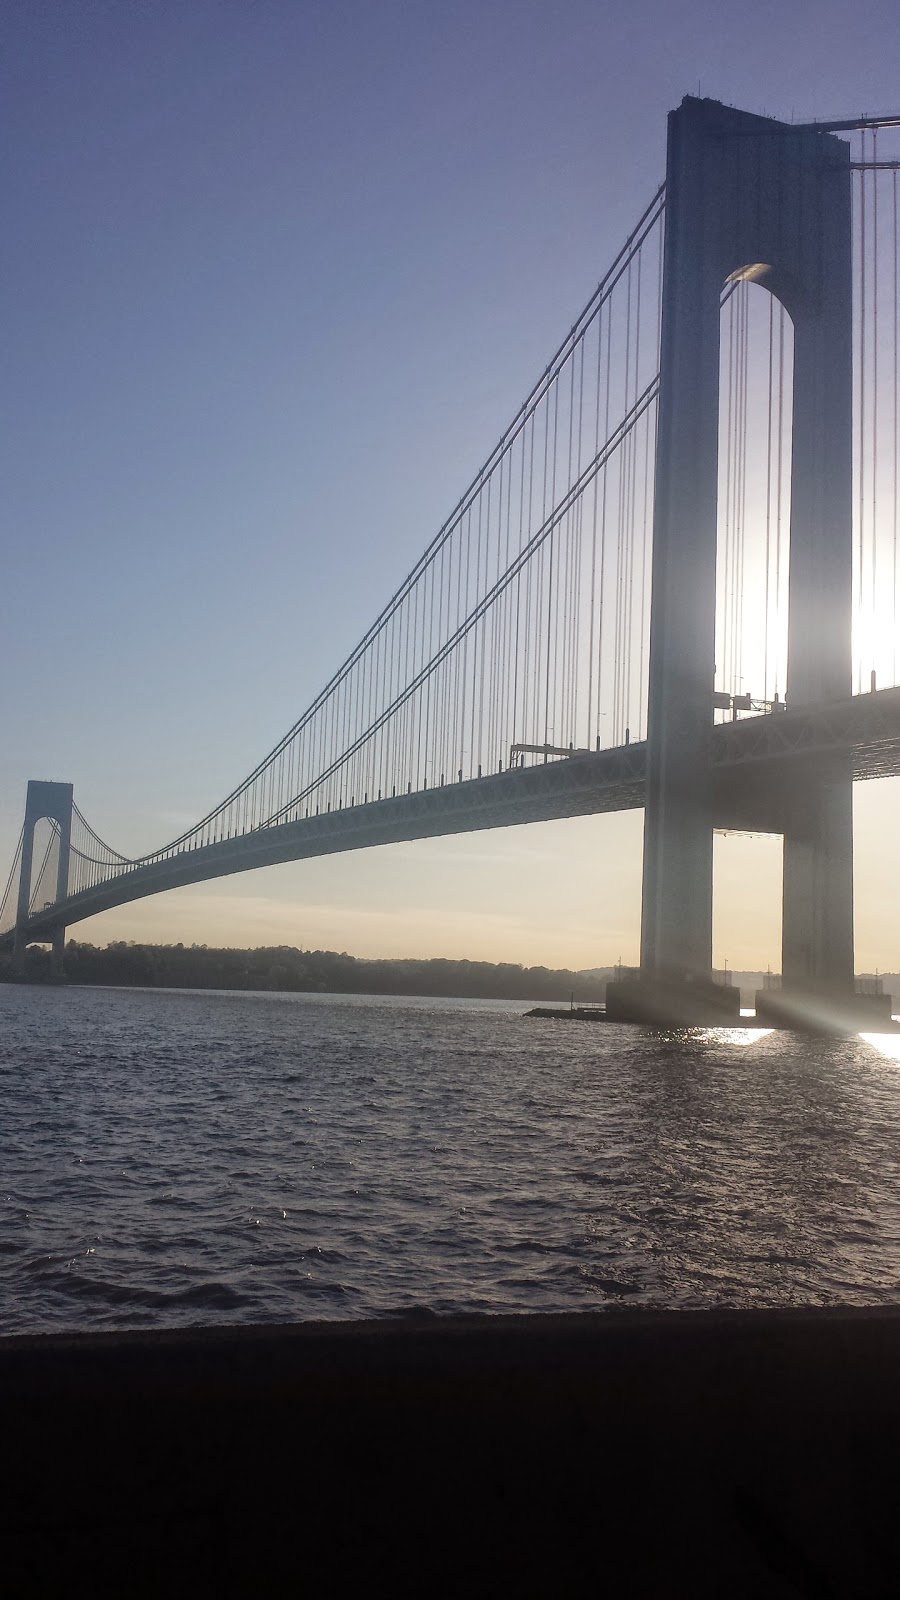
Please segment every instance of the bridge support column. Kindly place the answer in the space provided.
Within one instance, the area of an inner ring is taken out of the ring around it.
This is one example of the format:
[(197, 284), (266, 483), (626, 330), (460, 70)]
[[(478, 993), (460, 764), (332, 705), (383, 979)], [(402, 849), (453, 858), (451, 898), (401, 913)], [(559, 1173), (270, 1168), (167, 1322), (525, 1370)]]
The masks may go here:
[(782, 970), (784, 989), (816, 991), (846, 997), (854, 992), (852, 822), (852, 783), (849, 777), (830, 783), (820, 781), (809, 784), (801, 806), (794, 805), (795, 820), (784, 839), (783, 937)]
[(54, 930), (51, 948), (51, 972), (54, 979), (61, 980), (64, 976), (64, 960), (66, 928), (62, 926)]
[(793, 780), (787, 799), (784, 848), (782, 989), (760, 991), (756, 998), (757, 1020), (778, 1025), (835, 1032), (854, 1032), (877, 1021), (871, 1000), (856, 999), (854, 980), (853, 901), (852, 777), (849, 771)]
[(642, 979), (652, 983), (710, 980), (712, 953), (712, 806), (708, 743), (713, 710), (716, 586), (719, 292), (719, 264), (705, 259), (703, 247), (709, 203), (703, 179), (703, 140), (708, 117), (707, 102), (687, 101), (669, 119), (662, 339), (653, 548), (647, 794), (645, 813), (641, 961)]
[[(852, 566), (852, 288), (851, 209), (848, 178), (836, 168), (823, 179), (824, 204), (818, 225), (823, 269), (814, 291), (799, 296), (794, 307), (794, 392), (792, 454), (787, 700), (792, 709), (846, 698), (851, 694)], [(784, 994), (792, 990), (847, 1001), (854, 989), (852, 771), (847, 760), (822, 771), (799, 771), (787, 781), (785, 800), (782, 973)]]
[[(14, 942), (14, 968), (20, 976), (24, 971), (25, 953), (28, 942), (28, 929), (34, 860), (34, 833), (37, 822), (44, 819), (55, 821), (59, 827), (60, 839), (55, 895), (57, 902), (67, 897), (71, 838), (73, 786), (69, 784), (30, 779), (27, 787)], [(65, 927), (54, 929), (52, 941), (52, 963), (55, 974), (61, 977), (65, 935)]]
[[(26, 927), (29, 911), (33, 865), (34, 829), (37, 819), (36, 815), (29, 818), (28, 800), (26, 800), (26, 814), (22, 845), (18, 891), (16, 922), (15, 926), (13, 963), (15, 974), (19, 977), (24, 976), (25, 953), (27, 946)], [(31, 781), (28, 788), (30, 798)]]
[[(743, 276), (759, 280), (782, 301), (794, 321), (795, 336), (788, 700), (793, 706), (850, 693), (851, 456), (850, 147), (833, 136), (802, 130), (705, 101), (688, 99), (669, 118), (663, 306), (651, 614), (647, 800), (645, 813), (641, 984), (650, 1001), (684, 989), (684, 1012), (716, 1013), (712, 987), (712, 787), (709, 750), (713, 719), (718, 491), (720, 295), (728, 280)], [(849, 780), (820, 791), (812, 778), (803, 780), (793, 811), (804, 823), (785, 840), (785, 961), (828, 983), (853, 971)]]

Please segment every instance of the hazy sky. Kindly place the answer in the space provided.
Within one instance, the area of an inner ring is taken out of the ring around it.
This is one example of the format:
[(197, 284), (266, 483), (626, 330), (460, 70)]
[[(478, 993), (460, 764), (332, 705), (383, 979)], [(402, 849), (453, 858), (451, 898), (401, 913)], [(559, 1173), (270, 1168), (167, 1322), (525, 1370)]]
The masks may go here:
[[(4, 8), (0, 124), (3, 170), (3, 637), (0, 868), (12, 860), (29, 776), (73, 780), (78, 804), (99, 832), (127, 854), (152, 849), (217, 802), (297, 718), (416, 559), (537, 376), (664, 173), (665, 113), (691, 92), (778, 116), (823, 117), (900, 109), (900, 8), (890, 4), (606, 5), (585, 0), (450, 0), (144, 4), (9, 0)], [(642, 816), (637, 813), (398, 846), (239, 876), (128, 906), (72, 930), (75, 937), (324, 945), (363, 954), (441, 954), (584, 966), (637, 957)], [(716, 961), (744, 967), (779, 963), (780, 846), (775, 840), (717, 840)], [(870, 785), (857, 792), (857, 967), (900, 968), (900, 785)]]

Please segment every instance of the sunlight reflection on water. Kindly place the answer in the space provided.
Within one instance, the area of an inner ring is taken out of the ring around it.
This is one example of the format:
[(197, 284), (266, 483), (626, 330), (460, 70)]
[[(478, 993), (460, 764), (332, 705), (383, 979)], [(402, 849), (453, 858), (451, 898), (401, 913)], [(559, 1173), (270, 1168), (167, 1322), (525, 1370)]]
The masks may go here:
[(736, 1027), (730, 1028), (718, 1027), (711, 1029), (701, 1030), (703, 1037), (719, 1042), (724, 1046), (732, 1045), (739, 1047), (745, 1047), (758, 1043), (774, 1030), (766, 1027)]
[(894, 1034), (860, 1033), (859, 1038), (876, 1048), (886, 1058), (900, 1062), (900, 1035)]

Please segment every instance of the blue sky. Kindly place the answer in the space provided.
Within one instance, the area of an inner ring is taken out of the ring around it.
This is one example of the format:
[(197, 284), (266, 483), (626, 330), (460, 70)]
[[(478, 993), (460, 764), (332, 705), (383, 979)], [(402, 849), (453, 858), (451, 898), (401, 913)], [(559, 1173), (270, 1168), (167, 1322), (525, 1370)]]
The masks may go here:
[[(12, 858), (28, 776), (67, 778), (96, 829), (124, 852), (148, 850), (209, 809), (293, 723), (416, 558), (538, 374), (664, 172), (665, 113), (691, 92), (777, 115), (828, 116), (898, 109), (896, 4), (618, 5), (510, 0), (451, 3), (70, 4), (7, 0), (0, 94), (0, 146), (3, 150), (3, 637), (0, 857)], [(636, 955), (641, 817), (628, 815), (436, 842), (293, 866), (162, 897), (85, 924), (81, 936), (338, 946), (360, 953), (467, 955), (588, 965)], [(738, 965), (777, 963), (777, 848), (773, 841), (724, 841), (716, 955)], [(899, 966), (897, 829), (877, 862), (859, 850), (859, 965)], [(862, 832), (896, 813), (896, 791), (873, 785), (859, 800)]]

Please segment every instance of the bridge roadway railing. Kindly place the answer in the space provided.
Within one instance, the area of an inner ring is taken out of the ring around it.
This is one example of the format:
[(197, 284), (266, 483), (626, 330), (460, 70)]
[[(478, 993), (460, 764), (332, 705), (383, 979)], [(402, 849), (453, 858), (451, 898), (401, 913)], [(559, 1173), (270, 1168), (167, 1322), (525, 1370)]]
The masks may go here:
[[(25, 929), (29, 941), (48, 940), (56, 927), (70, 925), (129, 901), (240, 871), (390, 843), (642, 807), (646, 796), (646, 744), (637, 742), (598, 752), (579, 752), (527, 768), (519, 768), (271, 826), (136, 867), (32, 915)], [(792, 772), (848, 763), (855, 779), (900, 775), (900, 688), (892, 688), (834, 703), (746, 718), (712, 727), (713, 819), (717, 826), (783, 832), (785, 802)], [(13, 931), (0, 936), (0, 949), (12, 947)]]

